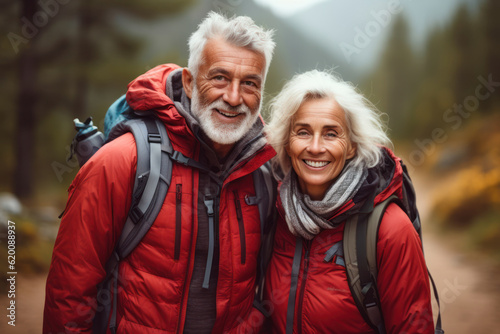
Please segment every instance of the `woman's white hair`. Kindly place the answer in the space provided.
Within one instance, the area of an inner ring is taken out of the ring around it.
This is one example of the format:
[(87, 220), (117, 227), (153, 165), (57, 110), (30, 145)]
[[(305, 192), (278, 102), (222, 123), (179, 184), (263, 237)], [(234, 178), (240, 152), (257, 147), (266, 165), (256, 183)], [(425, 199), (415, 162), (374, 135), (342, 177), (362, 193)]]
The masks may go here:
[(274, 30), (265, 30), (261, 27), (257, 26), (251, 18), (246, 16), (238, 16), (229, 19), (218, 13), (211, 11), (207, 16), (200, 24), (195, 32), (190, 36), (188, 44), (189, 48), (188, 68), (192, 75), (196, 78), (202, 60), (203, 50), (207, 41), (213, 38), (221, 38), (232, 45), (246, 48), (261, 53), (265, 58), (266, 66), (264, 74), (264, 80), (268, 71), (271, 61), (275, 45), (273, 38)]
[(295, 76), (288, 82), (277, 96), (271, 100), (269, 107), (271, 120), (266, 127), (265, 131), (269, 141), (276, 151), (277, 155), (273, 162), (274, 169), (278, 177), (286, 175), (291, 167), (291, 162), (286, 150), (288, 143), (294, 116), (301, 105), (307, 100), (329, 98), (333, 99), (344, 109), (350, 141), (357, 147), (356, 156), (352, 159), (352, 163), (357, 165), (363, 162), (369, 167), (375, 166), (380, 160), (382, 155), (380, 145), (393, 146), (385, 131), (385, 127), (381, 120), (381, 116), (377, 109), (350, 83), (344, 81), (333, 74), (323, 71), (313, 70)]

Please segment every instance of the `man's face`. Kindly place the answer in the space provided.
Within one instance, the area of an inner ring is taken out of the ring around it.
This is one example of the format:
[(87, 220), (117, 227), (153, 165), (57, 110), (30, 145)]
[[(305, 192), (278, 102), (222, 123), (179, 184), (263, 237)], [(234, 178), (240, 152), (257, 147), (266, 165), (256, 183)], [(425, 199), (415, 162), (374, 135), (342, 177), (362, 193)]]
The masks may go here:
[(197, 76), (191, 83), (192, 92), (191, 97), (193, 114), (198, 117), (202, 129), (213, 142), (214, 146), (223, 145), (229, 148), (246, 134), (258, 117), (260, 109), (263, 80), (265, 68), (265, 57), (261, 54), (254, 51), (232, 45), (219, 39), (211, 39), (206, 43)]

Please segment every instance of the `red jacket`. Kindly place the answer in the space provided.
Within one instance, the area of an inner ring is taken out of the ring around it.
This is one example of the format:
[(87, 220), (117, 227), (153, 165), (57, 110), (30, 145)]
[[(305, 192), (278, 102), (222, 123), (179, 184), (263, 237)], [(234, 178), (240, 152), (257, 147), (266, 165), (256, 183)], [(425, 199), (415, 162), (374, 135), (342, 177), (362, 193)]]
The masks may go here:
[[(429, 282), (420, 239), (407, 216), (397, 204), (391, 203), (385, 212), (379, 230), (377, 247), (378, 274), (377, 279), (385, 325), (388, 333), (434, 333)], [(321, 231), (313, 240), (304, 242), (296, 296), (293, 333), (336, 333), (340, 334), (359, 333), (375, 333), (363, 319), (355, 304), (348, 285), (345, 267), (334, 262), (324, 262), (325, 252), (334, 244), (342, 240), (345, 221), (338, 228)], [(271, 312), (272, 333), (286, 333), (287, 307), (291, 284), (291, 273), (296, 241), (296, 237), (291, 234), (285, 221), (283, 208), (279, 204), (280, 214), (275, 237), (274, 252), (267, 272), (265, 298), (269, 303), (268, 307)], [(393, 162), (394, 172), (388, 186), (375, 199), (375, 203), (379, 203), (394, 193), (401, 196), (402, 170), (400, 165)], [(348, 208), (353, 206), (352, 200), (343, 207)], [(399, 160), (390, 153), (392, 161)], [(340, 207), (339, 212), (346, 211)]]
[[(90, 333), (96, 302), (96, 285), (106, 276), (104, 267), (118, 240), (130, 206), (137, 159), (135, 144), (132, 134), (126, 134), (103, 146), (81, 169), (69, 189), (69, 198), (56, 241), (47, 283), (43, 333)], [(149, 231), (134, 251), (120, 263), (119, 273), (117, 333), (181, 333), (184, 326), (187, 299), (193, 266), (197, 233), (198, 171), (186, 166), (174, 163), (171, 185), (160, 213)], [(237, 333), (256, 309), (252, 307), (255, 289), (255, 277), (260, 240), (260, 224), (257, 206), (248, 206), (244, 199), (255, 194), (251, 173), (271, 158), (275, 153), (270, 146), (264, 146), (249, 159), (240, 164), (223, 184), (220, 197), (219, 224), (220, 254), (216, 306), (217, 316), (213, 333)], [(196, 160), (200, 151), (200, 145), (170, 99), (165, 93), (165, 83), (169, 73), (179, 66), (163, 65), (153, 69), (131, 83), (127, 95), (127, 101), (134, 110), (153, 110), (164, 122), (174, 149)], [(179, 260), (174, 260), (176, 199), (177, 184), (182, 186), (181, 203), (182, 226), (180, 242), (181, 247)], [(235, 194), (240, 198), (244, 222), (244, 235), (240, 233), (236, 217)], [(241, 237), (246, 242), (246, 262), (241, 263)]]

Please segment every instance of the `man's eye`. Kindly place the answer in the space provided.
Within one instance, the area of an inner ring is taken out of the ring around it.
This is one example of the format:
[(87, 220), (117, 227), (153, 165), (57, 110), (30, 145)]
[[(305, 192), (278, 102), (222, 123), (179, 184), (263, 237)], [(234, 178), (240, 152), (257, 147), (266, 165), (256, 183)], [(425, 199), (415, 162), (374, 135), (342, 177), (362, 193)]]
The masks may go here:
[(247, 86), (257, 87), (257, 85), (252, 81), (244, 81), (243, 84)]
[(214, 77), (214, 80), (221, 81), (225, 79), (224, 76), (220, 75), (218, 75)]

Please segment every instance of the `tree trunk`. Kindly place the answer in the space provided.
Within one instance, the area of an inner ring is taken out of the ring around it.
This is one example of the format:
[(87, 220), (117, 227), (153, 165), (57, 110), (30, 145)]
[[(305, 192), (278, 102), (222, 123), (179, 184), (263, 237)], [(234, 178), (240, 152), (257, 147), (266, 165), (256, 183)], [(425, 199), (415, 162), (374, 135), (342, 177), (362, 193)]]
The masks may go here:
[(76, 89), (73, 110), (73, 115), (83, 121), (88, 117), (88, 92), (89, 90), (88, 75), (86, 71), (90, 65), (92, 58), (92, 54), (94, 47), (89, 39), (89, 31), (92, 27), (92, 18), (90, 8), (89, 9), (90, 4), (88, 0), (80, 2), (80, 9), (78, 12), (78, 22), (77, 47), (77, 58)]
[[(34, 187), (35, 133), (36, 116), (35, 111), (37, 100), (36, 84), (37, 68), (35, 54), (34, 39), (38, 36), (34, 36), (29, 42), (27, 46), (21, 51), (19, 59), (19, 89), (17, 119), (16, 144), (16, 158), (13, 185), (14, 194), (21, 199), (28, 199), (33, 196)], [(37, 9), (37, 4), (35, 0), (23, 0), (21, 17), (24, 17), (31, 21)]]

